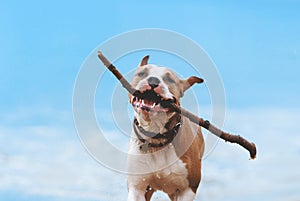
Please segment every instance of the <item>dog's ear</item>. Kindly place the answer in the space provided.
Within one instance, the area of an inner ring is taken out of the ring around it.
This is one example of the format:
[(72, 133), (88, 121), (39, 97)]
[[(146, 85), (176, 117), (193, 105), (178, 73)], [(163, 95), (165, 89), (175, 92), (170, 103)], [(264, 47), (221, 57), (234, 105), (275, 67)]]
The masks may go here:
[(192, 76), (187, 79), (183, 80), (182, 81), (182, 86), (183, 92), (190, 88), (190, 87), (196, 83), (203, 83), (204, 81), (203, 79), (195, 76)]
[(143, 58), (140, 63), (139, 66), (143, 66), (148, 64), (148, 61), (150, 56), (148, 55), (147, 55), (144, 57)]

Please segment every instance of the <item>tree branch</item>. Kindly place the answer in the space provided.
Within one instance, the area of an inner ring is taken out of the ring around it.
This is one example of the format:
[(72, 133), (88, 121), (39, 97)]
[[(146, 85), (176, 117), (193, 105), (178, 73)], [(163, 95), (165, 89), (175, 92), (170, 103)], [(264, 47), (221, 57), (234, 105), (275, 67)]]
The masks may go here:
[[(185, 116), (193, 122), (202, 127), (210, 131), (210, 132), (224, 140), (232, 143), (236, 143), (243, 147), (247, 150), (249, 151), (251, 159), (255, 159), (256, 157), (256, 147), (254, 143), (248, 141), (239, 135), (235, 135), (225, 132), (211, 124), (208, 120), (205, 120), (197, 116), (174, 103), (165, 103), (164, 101), (165, 106), (166, 106), (174, 110), (175, 112), (180, 113)], [(98, 56), (99, 58), (102, 62), (115, 76), (121, 83), (124, 88), (131, 94), (139, 98), (143, 98), (143, 94), (139, 91), (132, 87), (130, 83), (126, 80), (113, 64), (101, 53), (103, 52), (98, 51)]]

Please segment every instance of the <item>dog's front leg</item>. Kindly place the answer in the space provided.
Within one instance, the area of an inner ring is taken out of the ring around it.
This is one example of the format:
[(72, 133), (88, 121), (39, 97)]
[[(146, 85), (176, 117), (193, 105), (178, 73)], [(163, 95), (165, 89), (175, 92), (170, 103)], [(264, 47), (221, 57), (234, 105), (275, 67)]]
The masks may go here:
[(133, 188), (129, 188), (128, 197), (128, 201), (146, 201), (145, 196), (145, 191)]

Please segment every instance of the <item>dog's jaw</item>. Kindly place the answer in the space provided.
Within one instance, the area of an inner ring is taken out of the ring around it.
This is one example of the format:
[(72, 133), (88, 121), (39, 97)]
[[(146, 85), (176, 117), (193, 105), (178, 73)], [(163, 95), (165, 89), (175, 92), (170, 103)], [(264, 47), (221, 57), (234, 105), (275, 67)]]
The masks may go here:
[[(131, 103), (134, 109), (135, 117), (142, 128), (147, 131), (157, 133), (162, 133), (166, 132), (166, 130), (164, 126), (175, 113), (169, 110), (171, 109), (167, 108), (164, 108), (159, 101), (164, 101), (162, 97), (158, 96), (159, 95), (156, 96), (154, 92), (149, 92), (154, 95), (157, 100), (151, 99), (142, 99), (135, 97), (131, 97)], [(169, 100), (164, 100), (167, 101), (173, 101), (173, 99), (167, 99)], [(143, 93), (147, 95), (148, 92)]]
[(168, 113), (156, 112), (147, 112), (141, 111), (139, 112), (135, 111), (135, 117), (139, 123), (139, 124), (144, 130), (155, 133), (163, 133), (167, 131), (165, 127), (164, 128), (165, 125), (173, 115), (175, 113), (166, 112)]

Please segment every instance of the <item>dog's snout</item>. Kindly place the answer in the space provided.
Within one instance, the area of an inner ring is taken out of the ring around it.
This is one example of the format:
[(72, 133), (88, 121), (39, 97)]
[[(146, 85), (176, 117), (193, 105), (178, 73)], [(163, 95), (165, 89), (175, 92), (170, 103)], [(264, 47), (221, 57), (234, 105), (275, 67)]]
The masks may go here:
[(160, 85), (160, 80), (158, 78), (154, 77), (151, 77), (147, 79), (149, 86), (153, 89), (157, 87), (158, 87), (159, 83)]

